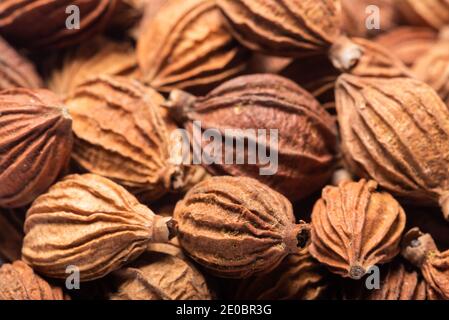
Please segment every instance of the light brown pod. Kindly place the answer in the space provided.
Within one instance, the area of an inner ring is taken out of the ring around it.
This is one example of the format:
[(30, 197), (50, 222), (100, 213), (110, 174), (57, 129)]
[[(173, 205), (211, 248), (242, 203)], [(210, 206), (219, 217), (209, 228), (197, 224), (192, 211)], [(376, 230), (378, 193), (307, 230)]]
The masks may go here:
[(23, 231), (23, 226), (25, 214), (25, 210), (21, 209), (6, 209), (0, 208), (0, 265), (1, 261), (8, 262), (12, 262), (20, 259), (21, 255), (21, 251), (24, 234)]
[(25, 236), (22, 252), (24, 261), (31, 265), (37, 271), (49, 277), (65, 279), (67, 277), (66, 268), (72, 266), (78, 267), (81, 282), (100, 278), (113, 271), (140, 255), (150, 242), (167, 242), (170, 236), (167, 222), (171, 219), (157, 216), (149, 209), (139, 203), (137, 199), (120, 186), (105, 178), (91, 174), (84, 175), (71, 175), (54, 185), (48, 192), (37, 199), (28, 211), (24, 226)]
[(254, 179), (242, 177), (220, 176), (222, 177), (212, 177), (194, 186), (176, 206), (174, 214), (174, 218), (178, 227), (178, 236), (181, 246), (193, 259), (215, 275), (228, 278), (244, 278), (263, 272), (268, 272), (275, 268), (287, 254), (294, 252), (307, 244), (309, 233), (309, 225), (302, 223), (296, 225), (291, 204), (285, 197)]
[(61, 68), (55, 69), (52, 73), (49, 80), (48, 87), (54, 92), (64, 97), (73, 93), (76, 87), (90, 78), (101, 75), (120, 76), (139, 78), (139, 72), (135, 52), (130, 43), (126, 42), (117, 42), (100, 37), (98, 37), (73, 50), (70, 51), (64, 56)]
[(0, 268), (0, 300), (65, 300), (69, 298), (64, 295), (61, 288), (51, 285), (34, 272), (28, 265), (21, 261), (16, 261), (11, 264), (3, 264)]
[(114, 279), (118, 284), (117, 292), (112, 293), (109, 299), (116, 300), (211, 300), (211, 294), (203, 276), (184, 256), (179, 248), (171, 244), (154, 244), (148, 247), (148, 251), (143, 254), (134, 262), (120, 270), (113, 273)]
[(324, 298), (328, 286), (326, 276), (327, 274), (325, 268), (312, 258), (307, 249), (303, 249), (289, 255), (270, 273), (252, 277), (247, 279), (241, 280), (237, 288), (234, 298), (237, 300), (315, 300)]
[(244, 45), (254, 51), (260, 51), (274, 55), (296, 57), (325, 52), (340, 34), (341, 13), (339, 0), (286, 0), (282, 1), (274, 0), (218, 0), (217, 2), (227, 20), (233, 35)]
[(427, 26), (438, 29), (449, 23), (449, 2), (446, 0), (397, 0), (394, 2), (399, 13), (409, 24), (419, 26)]
[[(115, 8), (116, 0), (22, 0), (4, 0), (0, 2), (0, 35), (1, 35), (16, 45), (32, 49), (46, 49), (59, 48), (80, 43), (96, 33), (100, 32), (108, 21)], [(73, 26), (75, 12), (73, 5), (79, 9), (79, 27)], [(71, 10), (66, 14), (67, 8)], [(66, 27), (68, 22), (70, 27)]]
[(65, 101), (73, 118), (73, 129), (75, 136), (75, 143), (72, 157), (83, 168), (92, 173), (98, 174), (114, 180), (127, 188), (135, 194), (143, 201), (149, 201), (157, 199), (166, 193), (183, 187), (183, 166), (176, 163), (173, 158), (174, 153), (174, 144), (171, 140), (171, 131), (176, 128), (175, 124), (170, 122), (161, 105), (165, 99), (154, 90), (146, 87), (137, 81), (121, 77), (100, 76), (91, 79), (76, 88), (75, 92)]
[(343, 156), (350, 170), (359, 176), (371, 178), (395, 195), (422, 205), (440, 203), (445, 217), (449, 219), (449, 204), (448, 200), (449, 182), (449, 172), (446, 167), (449, 162), (449, 110), (433, 89), (421, 81), (405, 78), (386, 79), (353, 77), (349, 75), (341, 75), (337, 82), (336, 91), (336, 103), (342, 143)]
[(328, 186), (323, 190), (321, 199), (316, 202), (312, 214), (312, 240), (309, 249), (312, 256), (325, 265), (333, 272), (341, 276), (356, 279), (363, 277), (370, 267), (391, 261), (400, 251), (399, 247), (402, 233), (405, 226), (405, 214), (399, 203), (388, 193), (376, 191), (377, 185), (375, 181), (360, 180), (359, 182), (342, 182), (338, 187)]
[(46, 191), (59, 175), (68, 162), (72, 146), (72, 133), (71, 129), (72, 121), (65, 107), (56, 95), (45, 89), (30, 89), (18, 88), (6, 90), (0, 93), (0, 207), (20, 207), (32, 202), (37, 196)]
[(4, 40), (0, 36), (0, 90), (18, 87), (27, 88), (39, 88), (43, 86), (42, 81), (36, 71), (32, 63), (18, 53)]
[(402, 254), (406, 259), (419, 268), (420, 268), (424, 278), (429, 286), (432, 290), (436, 298), (447, 300), (449, 300), (449, 251), (440, 252), (430, 234), (424, 234), (417, 228), (413, 228), (404, 236)]
[(223, 81), (239, 74), (245, 70), (248, 58), (248, 54), (232, 37), (225, 26), (222, 17), (213, 0), (187, 0), (183, 1), (171, 0), (166, 3), (152, 16), (148, 17), (143, 23), (137, 46), (137, 53), (138, 61), (143, 73), (143, 80), (159, 91), (169, 91), (173, 89), (208, 90)]
[[(200, 156), (195, 150), (201, 149), (203, 157), (200, 162), (211, 174), (218, 175), (246, 176), (257, 179), (285, 195), (292, 200), (303, 198), (322, 187), (331, 176), (335, 159), (336, 131), (334, 119), (319, 104), (312, 95), (288, 79), (267, 73), (238, 77), (223, 84), (204, 97), (196, 98), (180, 91), (172, 92), (168, 104), (174, 117), (178, 119), (192, 135), (191, 143), (194, 147), (194, 153)], [(250, 148), (248, 142), (244, 139), (244, 151), (239, 151), (234, 142), (231, 146), (230, 141), (236, 140), (240, 136), (232, 129), (247, 130), (245, 139), (249, 139), (257, 145), (258, 150), (265, 148), (271, 155), (271, 161), (266, 161), (256, 154), (255, 148)], [(209, 129), (216, 130), (222, 135), (219, 140), (223, 145), (222, 149), (217, 151), (210, 147), (210, 141), (194, 134), (194, 130), (204, 132)], [(238, 161), (235, 154), (245, 157)], [(257, 161), (249, 161), (252, 157)], [(199, 122), (202, 128), (197, 128)], [(277, 130), (273, 134), (270, 130)]]

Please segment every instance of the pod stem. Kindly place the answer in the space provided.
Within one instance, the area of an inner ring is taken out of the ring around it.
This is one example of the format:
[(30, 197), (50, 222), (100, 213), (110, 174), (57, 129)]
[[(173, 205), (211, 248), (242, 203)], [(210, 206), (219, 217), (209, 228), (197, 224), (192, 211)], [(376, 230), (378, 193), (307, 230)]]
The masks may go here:
[(177, 232), (177, 225), (171, 217), (163, 217), (155, 215), (154, 217), (152, 242), (159, 243), (163, 243), (167, 242), (171, 239), (176, 236)]
[(193, 95), (184, 91), (176, 89), (171, 92), (167, 101), (162, 106), (168, 108), (169, 111), (174, 120), (180, 124), (182, 124), (188, 120), (188, 113), (192, 111), (197, 98)]
[(332, 46), (329, 52), (329, 57), (334, 67), (343, 72), (347, 72), (356, 66), (363, 55), (363, 48), (356, 44), (347, 37), (345, 36), (340, 36), (337, 40)]
[(337, 186), (344, 182), (349, 182), (353, 181), (353, 178), (350, 172), (345, 169), (342, 168), (337, 170), (333, 173), (332, 180), (332, 185)]
[(305, 248), (309, 244), (311, 231), (311, 226), (303, 221), (300, 221), (298, 224), (294, 225), (287, 236), (286, 241), (287, 246), (290, 252), (297, 252), (297, 248)]
[(419, 268), (420, 268), (429, 256), (438, 251), (437, 247), (433, 239), (430, 234), (425, 234), (421, 232), (419, 228), (413, 228), (404, 235), (401, 255), (406, 259), (414, 265)]

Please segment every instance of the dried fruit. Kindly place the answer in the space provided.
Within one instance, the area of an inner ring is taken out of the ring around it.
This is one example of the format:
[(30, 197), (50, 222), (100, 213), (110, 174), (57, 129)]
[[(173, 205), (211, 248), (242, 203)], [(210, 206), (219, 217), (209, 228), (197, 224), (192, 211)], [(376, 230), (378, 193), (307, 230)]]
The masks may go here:
[(423, 276), (427, 283), (434, 292), (436, 298), (439, 298), (449, 300), (449, 251), (440, 252), (430, 234), (424, 234), (417, 228), (412, 228), (404, 237), (402, 255), (408, 260), (416, 266), (421, 269)]
[[(248, 176), (261, 181), (293, 200), (303, 198), (322, 187), (331, 176), (335, 158), (336, 130), (334, 120), (309, 93), (289, 80), (279, 76), (259, 74), (239, 77), (223, 84), (204, 97), (196, 98), (179, 91), (172, 92), (168, 103), (175, 118), (184, 123), (187, 130), (191, 133), (194, 150), (200, 149), (206, 160), (201, 162), (211, 174), (218, 175)], [(209, 129), (215, 130), (220, 133), (220, 140), (224, 147), (220, 149), (211, 147), (210, 141), (192, 132), (196, 130), (204, 132)], [(273, 161), (266, 161), (260, 157), (260, 151), (267, 147)], [(228, 141), (243, 141), (245, 150), (238, 150), (235, 144)], [(251, 139), (257, 146), (259, 154), (244, 141)], [(236, 154), (247, 156), (247, 159), (231, 161)], [(266, 137), (270, 129), (277, 130), (277, 138), (270, 132), (269, 143)], [(232, 129), (243, 130), (243, 134), (232, 130)], [(194, 124), (200, 122), (201, 129)], [(256, 161), (250, 162), (251, 157)]]
[(55, 180), (69, 160), (72, 144), (71, 119), (62, 103), (55, 94), (47, 90), (41, 89), (29, 89), (20, 88), (7, 90), (0, 92), (0, 207), (20, 207), (33, 201), (37, 196), (46, 191)]
[(178, 227), (178, 236), (181, 246), (193, 259), (215, 275), (228, 278), (245, 278), (258, 273), (270, 271), (276, 267), (287, 254), (295, 252), (298, 247), (303, 248), (307, 243), (310, 227), (302, 222), (296, 225), (291, 204), (285, 197), (256, 180), (250, 178), (221, 176), (223, 177), (212, 177), (194, 186), (176, 206), (174, 217)]
[[(82, 42), (94, 34), (100, 32), (108, 21), (115, 8), (116, 0), (53, 0), (49, 1), (39, 0), (2, 0), (0, 3), (0, 35), (1, 35), (16, 45), (32, 49), (47, 49), (64, 47)], [(79, 28), (67, 28), (66, 23), (74, 23), (73, 18), (69, 18), (69, 14), (73, 14), (73, 4), (79, 9)], [(38, 21), (42, 23), (35, 23)]]
[(238, 300), (314, 300), (324, 298), (327, 287), (326, 271), (322, 265), (312, 258), (307, 249), (303, 249), (289, 255), (281, 262), (279, 266), (270, 273), (252, 277), (241, 281), (235, 294), (234, 298)]
[(309, 249), (312, 256), (325, 265), (333, 272), (343, 277), (349, 277), (353, 279), (359, 279), (364, 276), (370, 267), (379, 264), (389, 262), (399, 253), (401, 236), (405, 226), (405, 213), (397, 201), (388, 193), (376, 191), (377, 185), (375, 181), (360, 180), (359, 182), (343, 182), (338, 187), (328, 186), (322, 191), (322, 198), (317, 201), (314, 207), (312, 215), (312, 235)]
[(395, 3), (397, 9), (403, 18), (410, 24), (420, 26), (429, 26), (438, 29), (449, 23), (449, 2), (446, 0), (427, 0), (423, 1), (417, 0), (397, 0)]
[(231, 36), (225, 26), (219, 11), (215, 4), (215, 0), (189, 0), (181, 1), (171, 0), (161, 7), (154, 16), (148, 17), (147, 21), (143, 22), (142, 29), (138, 41), (137, 51), (138, 61), (143, 73), (143, 80), (159, 91), (169, 91), (173, 89), (188, 89), (203, 92), (225, 80), (242, 73), (246, 68), (248, 54)]
[(4, 209), (0, 208), (0, 265), (2, 260), (6, 262), (10, 262), (21, 259), (22, 240), (24, 236), (23, 231), (23, 225), (25, 213), (24, 210), (18, 209)]
[(0, 268), (0, 300), (67, 300), (69, 296), (65, 296), (61, 288), (53, 286), (36, 274), (34, 272), (28, 265), (21, 261), (16, 261), (11, 264), (3, 264)]
[(79, 269), (81, 282), (100, 278), (124, 265), (144, 252), (149, 242), (167, 242), (170, 236), (168, 225), (170, 218), (156, 216), (151, 210), (141, 204), (123, 188), (110, 180), (93, 174), (71, 175), (54, 185), (48, 192), (37, 199), (29, 210), (25, 222), (25, 236), (22, 253), (24, 261), (31, 265), (37, 271), (52, 278), (67, 278), (66, 268), (73, 265)]
[(120, 77), (99, 76), (88, 80), (77, 88), (66, 103), (73, 118), (73, 130), (76, 138), (72, 156), (82, 167), (90, 172), (107, 177), (126, 187), (135, 194), (143, 201), (155, 200), (170, 191), (177, 190), (183, 187), (183, 177), (184, 171), (182, 165), (178, 165), (174, 158), (175, 152), (175, 145), (171, 140), (171, 130), (176, 128), (175, 123), (170, 123), (165, 112), (161, 107), (164, 99), (155, 91), (142, 85), (137, 81)]
[(325, 52), (340, 34), (340, 27), (341, 19), (340, 4), (338, 0), (287, 0), (283, 1), (273, 0), (218, 0), (217, 2), (228, 22), (233, 35), (244, 45), (254, 51), (261, 51), (273, 55), (298, 57)]
[(31, 88), (38, 88), (42, 87), (42, 82), (33, 65), (24, 57), (20, 55), (4, 40), (0, 36), (0, 52), (2, 53), (0, 56), (0, 91), (4, 89), (8, 89), (16, 87)]
[(207, 300), (211, 299), (211, 294), (204, 278), (198, 270), (189, 262), (186, 259), (179, 248), (171, 244), (154, 244), (148, 247), (148, 251), (143, 254), (134, 262), (113, 274), (118, 284), (118, 290), (111, 295), (111, 300)]

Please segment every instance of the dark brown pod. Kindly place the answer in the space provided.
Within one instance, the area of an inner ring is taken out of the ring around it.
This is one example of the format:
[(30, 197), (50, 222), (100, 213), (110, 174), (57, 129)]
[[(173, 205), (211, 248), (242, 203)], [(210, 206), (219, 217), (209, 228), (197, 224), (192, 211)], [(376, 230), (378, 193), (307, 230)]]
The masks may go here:
[(72, 121), (65, 107), (56, 95), (46, 89), (11, 89), (0, 92), (0, 207), (20, 207), (32, 202), (36, 197), (47, 190), (68, 163), (72, 146)]
[[(194, 150), (200, 151), (208, 159), (199, 159), (209, 172), (215, 175), (247, 176), (257, 179), (285, 195), (292, 200), (303, 198), (322, 187), (331, 176), (335, 159), (336, 131), (334, 119), (319, 104), (312, 95), (288, 79), (268, 73), (239, 77), (223, 84), (204, 97), (196, 98), (180, 91), (172, 92), (168, 103), (175, 118), (179, 119), (192, 136), (191, 140)], [(208, 130), (220, 133), (219, 140), (222, 144), (221, 150), (211, 148), (210, 141), (192, 133), (200, 129), (202, 134)], [(251, 148), (248, 139), (255, 143), (258, 149), (265, 148), (271, 153), (271, 161), (259, 157), (255, 148)], [(236, 149), (236, 144), (230, 144), (234, 139), (245, 143), (243, 152)], [(246, 157), (237, 161), (235, 154)], [(240, 134), (232, 129), (247, 130)], [(256, 135), (263, 134), (262, 139)], [(257, 160), (251, 163), (250, 158)]]
[(294, 252), (307, 244), (309, 233), (309, 225), (302, 223), (296, 225), (291, 204), (285, 197), (256, 180), (250, 178), (222, 176), (223, 177), (212, 177), (194, 186), (178, 204), (175, 209), (174, 218), (178, 227), (178, 236), (181, 246), (193, 259), (215, 275), (228, 278), (244, 278), (263, 272), (268, 272), (275, 268), (287, 254)]
[(6, 209), (0, 208), (0, 261), (2, 260), (5, 262), (12, 262), (21, 258), (21, 252), (23, 239), (24, 235), (23, 228), (24, 220), (26, 211), (23, 209)]

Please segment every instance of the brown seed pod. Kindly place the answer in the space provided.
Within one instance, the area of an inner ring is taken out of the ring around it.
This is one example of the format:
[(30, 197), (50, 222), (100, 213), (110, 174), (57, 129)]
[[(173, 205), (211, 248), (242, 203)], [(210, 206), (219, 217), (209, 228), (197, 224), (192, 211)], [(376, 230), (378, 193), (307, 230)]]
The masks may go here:
[(182, 247), (193, 259), (215, 275), (228, 278), (244, 278), (263, 272), (268, 272), (275, 268), (287, 254), (294, 252), (300, 247), (304, 247), (307, 243), (309, 232), (309, 225), (302, 223), (296, 225), (291, 204), (285, 197), (256, 180), (250, 178), (221, 176), (223, 177), (212, 177), (194, 186), (176, 206), (174, 216), (179, 232), (178, 238)]
[(298, 57), (325, 52), (340, 34), (341, 13), (339, 0), (286, 0), (282, 1), (274, 0), (218, 0), (217, 3), (226, 17), (233, 35), (244, 45), (252, 50), (265, 52), (274, 55)]
[[(0, 2), (0, 35), (1, 35), (16, 45), (32, 49), (46, 49), (59, 48), (80, 43), (90, 37), (92, 34), (97, 33), (105, 26), (114, 10), (117, 0), (24, 0), (4, 0)], [(79, 27), (70, 25), (76, 21), (75, 16), (79, 10)], [(68, 23), (70, 28), (66, 27)]]
[(241, 280), (236, 291), (234, 298), (237, 300), (315, 300), (323, 298), (328, 287), (325, 268), (312, 258), (307, 249), (303, 249), (289, 255), (283, 259), (279, 266), (269, 273)]
[(10, 262), (21, 259), (21, 252), (23, 239), (24, 235), (23, 231), (23, 227), (25, 212), (25, 210), (21, 209), (4, 209), (0, 208), (0, 265), (2, 260), (5, 262)]
[[(259, 74), (239, 77), (223, 84), (204, 97), (196, 98), (179, 91), (172, 92), (168, 103), (175, 118), (180, 120), (191, 134), (194, 151), (200, 149), (205, 160), (201, 162), (211, 174), (218, 175), (248, 176), (259, 180), (285, 195), (292, 200), (303, 198), (322, 187), (331, 176), (335, 158), (336, 130), (334, 120), (309, 93), (288, 79), (279, 76), (266, 74)], [(219, 141), (224, 147), (220, 149), (211, 147), (210, 142), (198, 135), (193, 131), (211, 132), (208, 128), (220, 134)], [(272, 163), (260, 157), (260, 148), (270, 149)], [(236, 144), (228, 142), (235, 140), (245, 143), (243, 151), (237, 149)], [(247, 140), (257, 145), (259, 154), (252, 148)], [(233, 161), (236, 154), (248, 158)], [(277, 139), (270, 130), (277, 130)], [(196, 126), (200, 121), (201, 129)], [(269, 132), (269, 143), (266, 137)], [(264, 137), (256, 136), (261, 133)]]
[(76, 87), (90, 78), (101, 75), (122, 76), (136, 78), (140, 77), (134, 50), (131, 44), (127, 42), (116, 42), (103, 38), (99, 37), (90, 41), (74, 50), (69, 51), (63, 58), (62, 67), (53, 71), (48, 84), (49, 88), (54, 92), (64, 97), (73, 93)]
[(349, 75), (341, 75), (337, 82), (336, 89), (336, 103), (341, 135), (343, 155), (346, 162), (351, 171), (359, 176), (372, 178), (395, 195), (420, 204), (441, 204), (445, 217), (449, 219), (449, 174), (447, 167), (449, 160), (449, 112), (447, 107), (434, 90), (424, 83), (417, 80), (405, 78), (386, 79), (353, 77)]
[(312, 240), (309, 249), (312, 256), (325, 265), (333, 272), (343, 277), (349, 277), (353, 279), (359, 279), (364, 276), (368, 269), (373, 265), (389, 262), (399, 253), (401, 236), (405, 226), (405, 213), (399, 204), (390, 194), (383, 192), (376, 192), (377, 185), (375, 181), (360, 180), (359, 182), (343, 182), (338, 187), (328, 186), (322, 191), (322, 198), (317, 201), (314, 207), (312, 215)]
[(116, 271), (113, 275), (118, 285), (118, 291), (111, 294), (110, 299), (115, 300), (211, 300), (211, 294), (204, 278), (200, 272), (189, 262), (186, 259), (179, 248), (171, 244), (152, 244), (145, 253), (140, 256), (137, 260), (120, 270)]
[(173, 158), (175, 151), (170, 135), (172, 130), (176, 128), (175, 124), (169, 121), (164, 109), (160, 106), (164, 100), (157, 92), (142, 85), (137, 81), (120, 77), (101, 76), (91, 79), (76, 88), (73, 94), (67, 99), (66, 103), (73, 118), (73, 129), (75, 136), (75, 144), (72, 156), (79, 165), (90, 172), (107, 177), (126, 187), (143, 201), (153, 201), (166, 193), (183, 187), (183, 166), (177, 164)]
[(43, 86), (40, 78), (31, 62), (30, 62), (24, 57), (20, 55), (4, 40), (0, 36), (0, 90), (18, 87), (27, 88), (39, 88)]
[(421, 269), (423, 276), (427, 283), (434, 293), (436, 298), (440, 298), (445, 300), (449, 300), (449, 251), (440, 252), (430, 234), (424, 234), (417, 228), (413, 228), (404, 236), (403, 243), (402, 255), (414, 265)]
[(34, 272), (28, 265), (21, 261), (16, 261), (11, 264), (3, 264), (0, 268), (0, 300), (66, 300), (70, 298), (64, 295), (62, 289), (51, 285)]
[(65, 279), (67, 277), (66, 268), (73, 265), (79, 269), (81, 281), (93, 280), (102, 277), (140, 255), (150, 242), (168, 242), (170, 235), (168, 223), (171, 219), (157, 216), (149, 209), (139, 203), (137, 199), (120, 186), (105, 178), (92, 174), (68, 176), (60, 182), (54, 185), (48, 192), (37, 199), (29, 210), (25, 222), (25, 236), (22, 253), (24, 261), (31, 265), (35, 270), (49, 277)]
[(42, 89), (30, 89), (19, 88), (6, 90), (0, 93), (0, 207), (20, 207), (32, 202), (37, 196), (46, 191), (69, 161), (72, 143), (71, 119), (59, 98), (50, 91)]
[(412, 66), (418, 58), (425, 54), (437, 41), (437, 32), (429, 28), (424, 27), (402, 26), (380, 35), (374, 39), (375, 42), (381, 45), (398, 58), (407, 66)]
[(411, 25), (422, 26), (428, 26), (438, 30), (445, 25), (449, 24), (449, 1), (445, 0), (427, 0), (423, 1), (417, 0), (397, 0), (395, 3), (397, 9), (402, 18)]
[(169, 91), (173, 89), (187, 89), (204, 92), (225, 80), (242, 73), (247, 66), (248, 54), (232, 37), (226, 28), (221, 15), (215, 4), (215, 0), (187, 0), (183, 1), (171, 0), (159, 9), (154, 16), (149, 17), (143, 23), (137, 46), (137, 53), (138, 61), (143, 73), (143, 80), (159, 91)]

